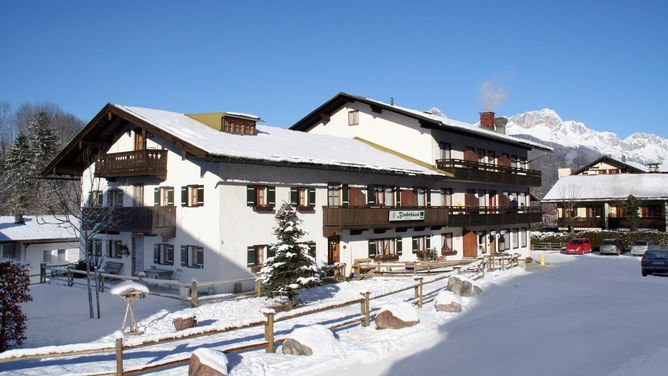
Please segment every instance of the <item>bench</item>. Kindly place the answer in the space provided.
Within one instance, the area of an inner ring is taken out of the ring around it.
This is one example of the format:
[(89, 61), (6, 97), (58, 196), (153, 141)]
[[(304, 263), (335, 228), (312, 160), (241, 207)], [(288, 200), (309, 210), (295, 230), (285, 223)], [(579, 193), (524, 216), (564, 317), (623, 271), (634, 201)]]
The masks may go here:
[(108, 261), (104, 264), (103, 268), (104, 273), (108, 274), (119, 275), (121, 270), (124, 264), (120, 262)]

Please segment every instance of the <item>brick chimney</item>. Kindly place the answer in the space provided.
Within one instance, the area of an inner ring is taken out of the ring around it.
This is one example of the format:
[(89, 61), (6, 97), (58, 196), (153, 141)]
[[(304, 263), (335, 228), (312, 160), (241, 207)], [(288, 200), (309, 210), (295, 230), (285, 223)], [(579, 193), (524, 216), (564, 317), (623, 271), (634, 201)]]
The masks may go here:
[(480, 115), (480, 127), (486, 129), (488, 129), (494, 131), (495, 129), (495, 113), (490, 111), (486, 112), (481, 112)]

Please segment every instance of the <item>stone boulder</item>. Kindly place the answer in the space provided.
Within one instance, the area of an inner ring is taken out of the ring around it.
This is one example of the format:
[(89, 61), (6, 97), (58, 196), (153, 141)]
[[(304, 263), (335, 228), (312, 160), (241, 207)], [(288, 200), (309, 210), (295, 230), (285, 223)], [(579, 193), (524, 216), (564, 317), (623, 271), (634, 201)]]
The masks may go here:
[(441, 291), (435, 299), (435, 306), (437, 311), (442, 312), (449, 312), (456, 313), (461, 312), (461, 296), (457, 295), (450, 291)]
[(228, 361), (226, 355), (222, 352), (204, 348), (199, 348), (191, 355), (188, 372), (188, 376), (228, 376), (228, 371), (227, 367)]
[(482, 289), (478, 286), (472, 281), (464, 277), (460, 276), (453, 276), (449, 278), (447, 288), (454, 293), (462, 297), (471, 297), (476, 296), (482, 293)]
[(403, 302), (403, 303), (394, 304), (383, 307), (376, 317), (375, 321), (376, 329), (400, 329), (413, 326), (419, 324), (419, 318), (417, 314), (417, 311), (412, 304)]
[(340, 345), (338, 340), (332, 331), (322, 325), (317, 324), (309, 326), (297, 328), (291, 332), (283, 343), (281, 350), (282, 354), (297, 355), (304, 355), (309, 356), (315, 353), (330, 354), (336, 351)]
[(197, 323), (197, 319), (196, 316), (192, 315), (186, 315), (188, 316), (183, 316), (177, 317), (172, 320), (172, 322), (176, 330), (178, 331), (190, 328), (195, 327)]

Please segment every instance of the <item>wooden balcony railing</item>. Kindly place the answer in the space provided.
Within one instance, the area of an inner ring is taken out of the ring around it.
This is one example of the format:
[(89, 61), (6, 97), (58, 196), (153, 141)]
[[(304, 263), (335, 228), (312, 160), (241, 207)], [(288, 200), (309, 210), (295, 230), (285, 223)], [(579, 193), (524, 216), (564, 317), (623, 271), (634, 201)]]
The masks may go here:
[(542, 181), (540, 171), (522, 168), (504, 166), (496, 164), (484, 163), (473, 161), (454, 159), (437, 159), (436, 164), (438, 169), (451, 173), (457, 179), (481, 182), (503, 184), (523, 185), (528, 186), (540, 186)]
[(160, 207), (157, 206), (153, 207), (110, 207), (82, 208), (83, 227), (87, 230), (95, 228), (102, 232), (131, 232), (174, 237), (176, 229), (176, 207), (172, 206), (168, 206)]
[(165, 179), (167, 174), (167, 150), (158, 150), (147, 149), (135, 151), (106, 154), (97, 158), (95, 166), (95, 174), (97, 177), (110, 178), (136, 176), (155, 176), (161, 179)]
[[(647, 217), (643, 218), (639, 218), (638, 228), (657, 229), (661, 230), (665, 229), (666, 225), (666, 219), (659, 217)], [(628, 218), (624, 217), (609, 217), (608, 220), (608, 228), (630, 228)]]
[(528, 224), (534, 222), (540, 222), (542, 218), (542, 212), (540, 207), (507, 208), (501, 207), (449, 207), (440, 206), (436, 207), (426, 207), (408, 208), (404, 207), (390, 208), (368, 207), (323, 207), (323, 233), (326, 238), (338, 234), (345, 229), (355, 229), (359, 230), (404, 227), (422, 227), (445, 226), (455, 227), (470, 226)]
[(604, 228), (605, 224), (603, 218), (598, 217), (577, 217), (569, 219), (565, 218), (559, 218), (557, 223), (559, 227), (568, 227), (569, 225), (576, 228), (580, 227), (585, 228)]

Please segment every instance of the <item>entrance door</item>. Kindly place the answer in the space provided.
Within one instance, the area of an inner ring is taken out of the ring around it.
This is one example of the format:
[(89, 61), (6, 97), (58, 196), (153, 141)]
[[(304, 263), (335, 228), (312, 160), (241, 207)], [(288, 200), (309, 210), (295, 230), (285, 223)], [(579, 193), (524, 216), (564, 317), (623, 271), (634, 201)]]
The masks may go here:
[(340, 262), (340, 252), (339, 245), (340, 247), (339, 237), (333, 237), (328, 239), (328, 264), (332, 264)]
[(496, 235), (490, 235), (490, 254), (494, 254), (497, 252), (496, 249)]
[(473, 257), (473, 258), (477, 257), (477, 234), (473, 231), (465, 230), (463, 234), (463, 256), (466, 257)]
[(140, 272), (144, 270), (144, 257), (143, 246), (144, 236), (141, 234), (132, 234), (132, 253), (131, 257), (132, 269), (133, 276)]

